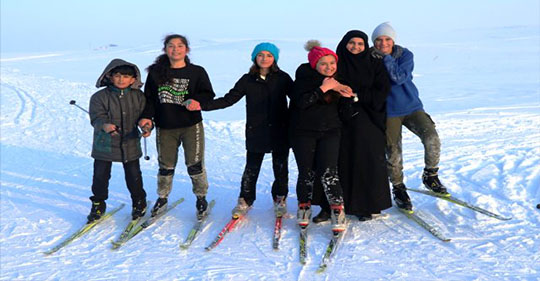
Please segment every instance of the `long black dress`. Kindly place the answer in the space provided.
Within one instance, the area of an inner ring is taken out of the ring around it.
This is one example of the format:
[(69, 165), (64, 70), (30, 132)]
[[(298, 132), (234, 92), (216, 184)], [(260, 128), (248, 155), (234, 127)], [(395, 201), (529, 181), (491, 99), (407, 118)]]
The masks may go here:
[[(377, 213), (392, 206), (386, 166), (385, 147), (386, 98), (390, 90), (390, 84), (386, 70), (381, 60), (370, 57), (368, 50), (368, 39), (366, 34), (360, 31), (354, 30), (348, 32), (339, 43), (336, 52), (339, 58), (338, 67), (338, 75), (341, 82), (349, 85), (358, 96), (359, 101), (353, 104), (353, 117), (343, 123), (338, 166), (343, 193), (346, 213), (350, 215), (363, 216)], [(346, 50), (346, 44), (354, 37), (362, 38), (365, 43), (365, 50), (359, 54), (355, 55)], [(320, 188), (315, 188), (313, 204), (318, 204), (323, 207), (327, 204), (321, 195)]]

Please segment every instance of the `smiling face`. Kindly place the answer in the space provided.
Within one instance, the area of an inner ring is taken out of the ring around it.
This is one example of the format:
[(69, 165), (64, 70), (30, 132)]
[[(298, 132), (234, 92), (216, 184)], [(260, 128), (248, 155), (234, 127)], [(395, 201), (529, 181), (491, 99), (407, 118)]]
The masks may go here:
[(336, 58), (332, 55), (327, 55), (322, 57), (318, 60), (318, 61), (316, 65), (316, 70), (321, 74), (327, 77), (330, 77), (334, 75), (337, 69), (337, 63)]
[(169, 41), (165, 47), (165, 52), (171, 62), (172, 65), (174, 63), (172, 62), (177, 62), (184, 61), (187, 53), (189, 52), (189, 50), (185, 43), (179, 38), (174, 38), (170, 40)]
[(390, 54), (392, 53), (392, 49), (394, 45), (394, 42), (390, 37), (383, 35), (378, 37), (377, 37), (374, 44), (375, 48), (385, 54)]
[(356, 55), (364, 51), (365, 49), (365, 44), (363, 39), (358, 37), (352, 37), (346, 45), (346, 49), (351, 53)]
[(274, 56), (270, 52), (266, 51), (262, 51), (258, 53), (256, 57), (256, 64), (262, 69), (267, 69), (271, 67), (275, 60)]

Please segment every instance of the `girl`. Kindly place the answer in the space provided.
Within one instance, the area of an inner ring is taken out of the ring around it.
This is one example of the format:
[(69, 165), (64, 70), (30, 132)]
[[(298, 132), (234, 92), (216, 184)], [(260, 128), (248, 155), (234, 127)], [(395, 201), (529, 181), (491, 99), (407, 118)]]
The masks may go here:
[(187, 55), (190, 50), (188, 42), (184, 36), (174, 34), (167, 36), (164, 40), (164, 54), (157, 57), (154, 63), (147, 68), (148, 74), (144, 90), (147, 100), (146, 107), (139, 125), (147, 128), (152, 126), (152, 119), (157, 127), (157, 134), (156, 138), (159, 164), (157, 191), (159, 197), (152, 210), (152, 216), (157, 215), (167, 204), (167, 199), (172, 189), (173, 176), (177, 162), (179, 145), (183, 145), (185, 164), (193, 185), (192, 189), (197, 198), (196, 206), (198, 220), (206, 214), (207, 202), (205, 197), (207, 193), (208, 185), (204, 162), (204, 131), (201, 113), (188, 111), (182, 104), (190, 98), (205, 102), (211, 100), (215, 96), (208, 76), (203, 67), (191, 63)]
[[(274, 202), (274, 210), (277, 217), (283, 216), (286, 212), (286, 199), (288, 192), (288, 160), (289, 148), (287, 131), (289, 119), (287, 100), (292, 86), (292, 80), (288, 74), (280, 70), (277, 64), (279, 57), (279, 49), (272, 43), (265, 42), (256, 45), (251, 55), (252, 65), (248, 73), (243, 75), (236, 83), (234, 87), (223, 97), (204, 103), (199, 104), (201, 109), (207, 111), (225, 108), (233, 105), (245, 96), (246, 100), (246, 148), (247, 152), (245, 169), (242, 176), (240, 193), (236, 207), (232, 211), (234, 217), (244, 216), (256, 199), (256, 184), (265, 153), (272, 153), (273, 170), (275, 179), (272, 185), (272, 195)], [(189, 101), (188, 104), (196, 103), (196, 101)]]
[(304, 228), (308, 225), (311, 215), (311, 199), (314, 182), (316, 180), (320, 181), (331, 207), (332, 228), (336, 233), (345, 230), (345, 217), (341, 186), (339, 180), (337, 166), (339, 147), (341, 122), (339, 112), (345, 114), (350, 107), (351, 99), (344, 99), (339, 97), (353, 97), (352, 90), (338, 82), (334, 77), (336, 73), (338, 57), (334, 52), (326, 48), (321, 48), (319, 41), (309, 41), (306, 45), (309, 63), (304, 63), (298, 67), (291, 98), (291, 132), (292, 146), (298, 167), (297, 193), (299, 204), (297, 215), (299, 225)]

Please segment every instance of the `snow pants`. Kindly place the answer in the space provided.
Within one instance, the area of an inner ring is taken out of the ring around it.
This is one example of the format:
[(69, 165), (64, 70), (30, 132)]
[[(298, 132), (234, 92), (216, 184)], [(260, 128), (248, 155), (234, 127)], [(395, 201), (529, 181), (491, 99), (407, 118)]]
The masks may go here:
[[(248, 150), (246, 158), (246, 163), (241, 182), (241, 189), (239, 197), (243, 198), (250, 207), (256, 199), (256, 184), (259, 174), (265, 153), (249, 152)], [(288, 196), (288, 162), (289, 150), (285, 151), (277, 152), (272, 152), (272, 164), (274, 176), (274, 180), (271, 192), (274, 200), (277, 196)]]
[[(104, 201), (108, 199), (108, 190), (111, 173), (112, 162), (94, 159), (94, 167), (92, 187), (92, 191), (93, 195), (89, 199), (93, 201)], [(146, 193), (143, 187), (142, 175), (140, 168), (139, 159), (123, 163), (126, 184), (131, 196), (132, 202), (136, 202), (139, 200), (146, 200)]]
[[(306, 203), (311, 201), (314, 183), (315, 180), (320, 180), (324, 191), (330, 205), (339, 205), (343, 204), (343, 200), (342, 191), (339, 179), (337, 165), (338, 161), (340, 137), (340, 131), (340, 129), (323, 132), (310, 132), (309, 135), (295, 136), (292, 139), (292, 146), (298, 167), (298, 177), (296, 190), (299, 203)], [(315, 175), (320, 175), (320, 178), (315, 179)]]
[(404, 126), (420, 138), (424, 147), (424, 156), (425, 168), (434, 168), (438, 167), (440, 156), (441, 145), (439, 137), (435, 128), (435, 124), (429, 115), (423, 111), (416, 111), (409, 115), (397, 117), (388, 117), (386, 123), (387, 127), (386, 132), (387, 150), (386, 148), (387, 158), (387, 164), (389, 177), (390, 181), (393, 186), (403, 183), (404, 178), (403, 173), (402, 138), (402, 125)]
[(176, 165), (178, 160), (178, 154), (180, 145), (182, 145), (185, 163), (187, 170), (192, 182), (192, 191), (197, 196), (206, 196), (208, 188), (208, 183), (204, 163), (204, 148), (205, 148), (203, 123), (200, 122), (190, 127), (173, 129), (166, 129), (158, 128), (156, 137), (157, 145), (159, 169), (157, 188), (158, 197), (163, 198), (168, 197), (172, 189), (172, 183)]

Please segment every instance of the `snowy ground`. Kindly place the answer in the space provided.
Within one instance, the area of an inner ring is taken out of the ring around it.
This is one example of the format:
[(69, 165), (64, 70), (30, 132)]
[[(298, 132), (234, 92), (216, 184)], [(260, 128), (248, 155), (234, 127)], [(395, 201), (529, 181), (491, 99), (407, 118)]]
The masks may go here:
[[(527, 47), (539, 45), (538, 27), (513, 27), (504, 29), (464, 32), (425, 44), (407, 42), (416, 59), (416, 81), (427, 109), (435, 121), (443, 142), (441, 174), (443, 180), (455, 196), (497, 213), (514, 218), (509, 221), (500, 221), (444, 201), (419, 194), (411, 194), (416, 211), (453, 240), (446, 243), (439, 241), (393, 208), (386, 211), (390, 217), (364, 223), (353, 221), (336, 258), (325, 274), (315, 273), (330, 234), (329, 224), (311, 226), (308, 244), (308, 263), (303, 268), (298, 261), (298, 229), (292, 216), (285, 220), (280, 250), (273, 251), (271, 245), (273, 223), (269, 187), (272, 180), (271, 161), (267, 157), (259, 180), (258, 199), (248, 217), (237, 230), (229, 234), (219, 247), (210, 252), (203, 251), (226, 222), (235, 203), (245, 155), (243, 135), (243, 101), (233, 108), (205, 115), (207, 167), (211, 188), (208, 196), (217, 200), (209, 225), (188, 251), (179, 250), (178, 244), (184, 240), (194, 220), (194, 198), (184, 166), (179, 163), (171, 199), (185, 197), (185, 201), (158, 223), (145, 231), (117, 251), (111, 251), (109, 241), (115, 238), (129, 219), (130, 202), (120, 165), (114, 165), (108, 206), (113, 207), (125, 202), (128, 206), (84, 237), (49, 257), (42, 254), (84, 223), (89, 207), (92, 160), (89, 156), (91, 145), (91, 130), (87, 115), (68, 103), (73, 99), (86, 109), (96, 78), (109, 60), (119, 57), (136, 62), (142, 69), (150, 64), (159, 52), (159, 44), (131, 48), (121, 46), (107, 50), (89, 50), (40, 54), (2, 54), (1, 77), (0, 192), (0, 280), (540, 280), (540, 211), (536, 207), (540, 200), (540, 49)], [(207, 69), (218, 95), (223, 95), (249, 66), (249, 54), (255, 41), (192, 42), (192, 59)], [(404, 139), (406, 184), (411, 187), (420, 187), (423, 154), (421, 145), (414, 135), (407, 132)], [(297, 65), (306, 59), (301, 42), (277, 41), (282, 49), (281, 66), (293, 76)], [(155, 138), (148, 139), (149, 162), (141, 159), (145, 186), (151, 200), (155, 200), (156, 172)], [(291, 156), (289, 213), (296, 213), (294, 186), (297, 174), (295, 162)], [(215, 63), (218, 57), (232, 58), (228, 66)]]

